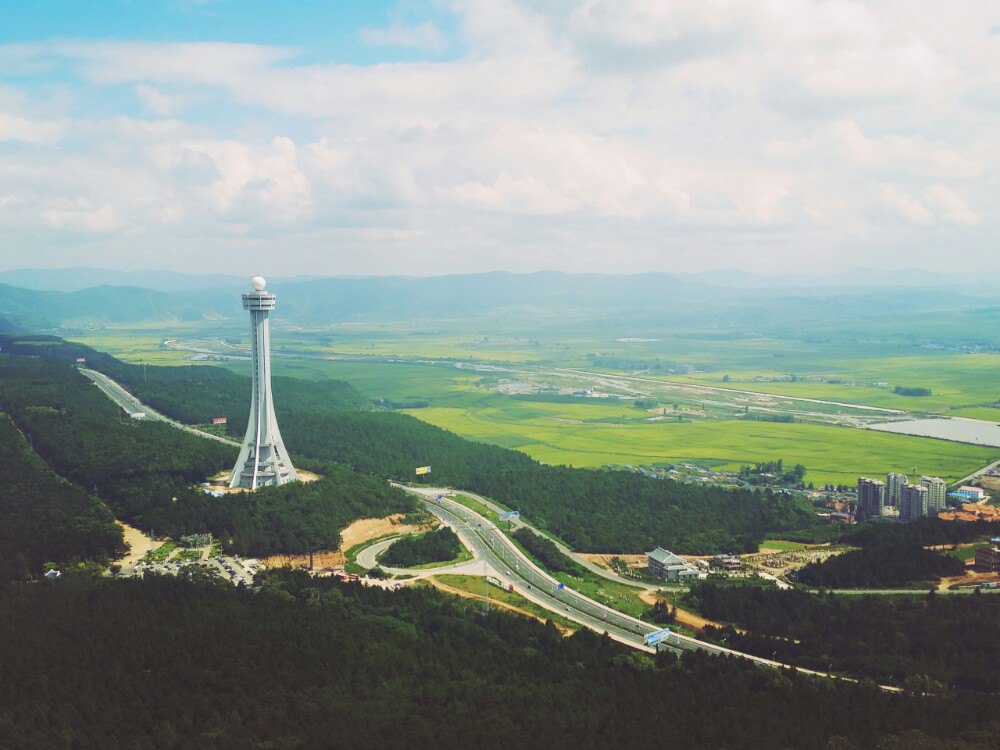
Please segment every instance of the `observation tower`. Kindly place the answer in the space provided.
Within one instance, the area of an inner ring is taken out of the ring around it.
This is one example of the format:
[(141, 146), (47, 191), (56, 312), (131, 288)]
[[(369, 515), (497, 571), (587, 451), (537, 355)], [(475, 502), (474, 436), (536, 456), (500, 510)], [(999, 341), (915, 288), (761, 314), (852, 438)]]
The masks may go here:
[(282, 440), (273, 407), (269, 345), (269, 313), (276, 307), (276, 295), (265, 290), (265, 278), (258, 276), (252, 279), (253, 291), (242, 295), (243, 308), (250, 312), (252, 336), (252, 369), (253, 385), (248, 425), (239, 456), (230, 478), (229, 487), (254, 490), (260, 487), (285, 484), (298, 479)]

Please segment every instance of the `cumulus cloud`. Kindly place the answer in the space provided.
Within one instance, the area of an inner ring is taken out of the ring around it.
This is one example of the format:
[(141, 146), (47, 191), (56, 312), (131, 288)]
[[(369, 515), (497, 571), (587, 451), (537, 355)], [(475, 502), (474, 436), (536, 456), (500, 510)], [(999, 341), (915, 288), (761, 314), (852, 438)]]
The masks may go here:
[(382, 28), (364, 28), (358, 34), (365, 44), (377, 47), (397, 47), (431, 51), (439, 51), (447, 48), (447, 41), (444, 35), (434, 23), (428, 21), (412, 26), (406, 26), (398, 23)]
[[(68, 69), (82, 82), (74, 97), (9, 81), (0, 112), (0, 144), (12, 144), (0, 160), (0, 184), (20, 201), (0, 214), (0, 229), (37, 241), (98, 233), (150, 252), (148, 266), (165, 262), (162, 247), (183, 248), (219, 270), (279, 242), (285, 258), (303, 272), (379, 273), (560, 267), (635, 271), (776, 263), (809, 271), (868, 261), (874, 247), (892, 264), (892, 253), (906, 253), (906, 263), (950, 268), (964, 256), (981, 263), (984, 245), (1000, 226), (995, 179), (1000, 163), (996, 98), (1000, 36), (989, 33), (1000, 13), (984, 4), (962, 4), (947, 9), (929, 1), (869, 4), (837, 0), (766, 0), (756, 4), (670, 0), (590, 0), (540, 4), (527, 0), (456, 0), (452, 5), (461, 56), (437, 61), (367, 64), (317, 61), (316, 50), (220, 42), (165, 43), (68, 41), (0, 46), (0, 66), (33, 73), (55, 66)], [(450, 47), (436, 23), (419, 20), (357, 31), (367, 45), (442, 51)], [(123, 111), (121, 88), (133, 91), (143, 116)]]

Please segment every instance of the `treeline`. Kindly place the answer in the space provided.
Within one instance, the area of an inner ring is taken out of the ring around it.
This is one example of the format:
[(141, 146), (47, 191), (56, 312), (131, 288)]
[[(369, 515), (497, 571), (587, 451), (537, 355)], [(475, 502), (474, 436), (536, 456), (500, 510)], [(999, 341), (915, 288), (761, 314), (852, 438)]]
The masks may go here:
[[(971, 693), (958, 700), (890, 695), (865, 686), (817, 680), (705, 655), (639, 654), (586, 630), (566, 639), (552, 626), (504, 614), (472, 615), (463, 603), (424, 589), (389, 591), (286, 571), (263, 574), (260, 594), (226, 585), (188, 583), (167, 577), (125, 580), (63, 581), (0, 593), (0, 746), (30, 750), (57, 747), (176, 747), (205, 744), (218, 750), (288, 747), (472, 748), (643, 747), (654, 737), (659, 746), (746, 749), (795, 747), (803, 750), (922, 749), (981, 750), (993, 747), (1000, 700)], [(845, 707), (817, 712), (817, 706)]]
[(915, 546), (932, 546), (958, 544), (975, 540), (985, 536), (1000, 536), (1000, 522), (977, 521), (973, 522), (950, 522), (934, 518), (922, 518), (910, 523), (885, 523), (863, 524), (851, 527), (841, 536), (841, 541), (854, 546), (865, 547), (878, 547), (894, 543), (907, 544)]
[(927, 397), (932, 395), (932, 391), (930, 388), (920, 387), (906, 387), (898, 385), (893, 388), (893, 393), (899, 395), (915, 397)]
[(1000, 675), (995, 668), (1000, 661), (1000, 597), (983, 595), (823, 596), (795, 590), (780, 591), (773, 587), (721, 586), (706, 582), (694, 584), (683, 602), (709, 618), (731, 623), (749, 631), (741, 634), (729, 628), (719, 635), (733, 648), (815, 669), (829, 669), (875, 680), (881, 683), (907, 684), (922, 690), (951, 690), (1000, 691)]
[(233, 550), (242, 554), (292, 553), (339, 546), (339, 531), (355, 518), (411, 511), (415, 504), (404, 492), (330, 462), (314, 462), (324, 479), (310, 484), (295, 484), (214, 498), (194, 486), (221, 471), (229, 471), (236, 458), (236, 448), (186, 433), (164, 423), (121, 419), (117, 408), (97, 389), (69, 366), (35, 358), (0, 355), (0, 409), (6, 410), (21, 429), (31, 437), (35, 450), (62, 476), (104, 500), (122, 520), (154, 534), (176, 536), (207, 531), (230, 543)]
[(924, 518), (911, 523), (879, 523), (856, 526), (845, 531), (839, 541), (862, 548), (829, 559), (821, 563), (810, 563), (798, 572), (798, 579), (809, 586), (831, 588), (884, 588), (903, 587), (961, 574), (965, 566), (956, 558), (928, 550), (923, 547), (965, 543), (986, 536), (1000, 536), (1000, 523), (979, 521), (967, 523), (948, 522), (932, 518)]
[[(486, 495), (529, 514), (533, 523), (557, 535), (576, 549), (597, 552), (643, 552), (661, 545), (683, 553), (754, 552), (765, 534), (805, 529), (817, 524), (814, 514), (784, 495), (681, 483), (622, 471), (576, 469), (543, 465), (517, 451), (470, 441), (404, 414), (356, 409), (365, 399), (354, 395), (325, 400), (326, 406), (319, 409), (311, 388), (336, 387), (298, 380), (299, 385), (276, 397), (284, 437), (291, 452), (322, 461), (336, 461), (378, 477), (411, 480), (415, 466), (434, 465), (434, 481)], [(207, 389), (206, 383), (226, 384), (217, 394), (198, 397), (206, 402), (197, 422), (218, 414), (207, 402), (224, 398), (242, 418), (230, 418), (230, 430), (240, 433), (249, 401), (249, 380), (214, 367), (165, 368), (167, 373), (125, 365), (112, 358), (76, 344), (60, 345), (57, 341), (30, 349), (68, 361), (79, 355), (145, 398), (145, 389), (169, 379), (170, 388), (157, 386), (157, 409), (182, 421), (192, 421), (190, 394)], [(243, 407), (234, 406), (241, 397)]]
[(563, 572), (578, 576), (584, 573), (583, 567), (562, 553), (551, 540), (544, 536), (537, 534), (526, 527), (522, 526), (512, 533), (512, 537), (543, 567), (552, 572)]
[(454, 531), (446, 526), (438, 529), (414, 536), (406, 536), (391, 545), (381, 557), (380, 562), (391, 567), (411, 567), (431, 563), (452, 561), (463, 551), (463, 546)]
[(12, 580), (23, 580), (27, 575), (39, 573), (46, 562), (63, 563), (95, 559), (111, 559), (125, 552), (122, 530), (115, 524), (113, 514), (100, 500), (59, 477), (31, 448), (6, 414), (0, 413), (0, 465), (3, 469), (0, 485), (0, 583)]
[(868, 546), (829, 558), (822, 562), (812, 562), (797, 571), (795, 575), (800, 582), (816, 588), (885, 588), (904, 587), (914, 583), (935, 582), (943, 577), (962, 575), (965, 569), (964, 563), (957, 558), (924, 549), (920, 546), (895, 540), (890, 540), (878, 545)]

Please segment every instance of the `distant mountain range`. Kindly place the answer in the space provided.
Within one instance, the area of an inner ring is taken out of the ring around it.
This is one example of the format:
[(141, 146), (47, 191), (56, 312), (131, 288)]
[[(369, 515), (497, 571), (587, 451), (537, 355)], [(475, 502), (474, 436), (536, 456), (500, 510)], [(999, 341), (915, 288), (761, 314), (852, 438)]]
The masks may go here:
[[(573, 274), (551, 271), (522, 274), (500, 272), (420, 278), (396, 276), (362, 277), (300, 277), (269, 280), (269, 287), (279, 295), (280, 317), (299, 324), (322, 325), (336, 322), (463, 319), (482, 315), (516, 317), (567, 315), (586, 318), (658, 313), (689, 317), (696, 312), (739, 308), (766, 316), (766, 309), (817, 309), (816, 301), (828, 298), (837, 312), (862, 304), (874, 311), (929, 310), (959, 305), (964, 308), (997, 304), (999, 293), (987, 288), (955, 295), (947, 290), (958, 281), (910, 269), (888, 273), (861, 269), (830, 277), (772, 277), (737, 271), (716, 271), (697, 274), (639, 274), (625, 275)], [(0, 272), (0, 318), (20, 327), (39, 329), (103, 323), (243, 319), (238, 294), (249, 288), (248, 279), (236, 276), (77, 268)]]

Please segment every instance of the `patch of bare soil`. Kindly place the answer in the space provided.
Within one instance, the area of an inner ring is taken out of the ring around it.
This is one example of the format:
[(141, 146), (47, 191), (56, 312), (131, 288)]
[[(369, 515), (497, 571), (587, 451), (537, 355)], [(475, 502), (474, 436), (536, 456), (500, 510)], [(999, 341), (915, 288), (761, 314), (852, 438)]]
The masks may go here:
[[(432, 527), (436, 522), (417, 525), (403, 523), (404, 514), (395, 514), (384, 518), (374, 519), (359, 519), (351, 524), (341, 532), (341, 544), (339, 550), (323, 550), (313, 552), (313, 569), (317, 571), (343, 567), (347, 561), (343, 551), (369, 540), (389, 534), (410, 534), (425, 531)], [(262, 559), (263, 564), (268, 567), (282, 567), (309, 568), (309, 554), (294, 554), (292, 555), (275, 555)]]
[[(273, 555), (260, 560), (267, 568), (286, 567), (308, 569), (309, 563), (309, 554), (299, 554), (295, 555)], [(346, 563), (346, 558), (342, 552), (338, 551), (322, 551), (313, 553), (313, 566), (315, 571), (320, 571), (337, 568), (342, 568)]]
[(160, 543), (133, 527), (120, 521), (116, 521), (123, 531), (125, 543), (128, 545), (129, 549), (128, 553), (118, 561), (124, 565), (129, 566), (133, 566), (149, 551), (159, 546)]
[(599, 565), (610, 571), (614, 572), (610, 565), (610, 560), (616, 557), (624, 560), (629, 567), (636, 568), (645, 568), (647, 564), (647, 557), (643, 554), (620, 554), (580, 553), (580, 556), (595, 564)]
[[(689, 611), (681, 609), (672, 604), (670, 605), (675, 607), (677, 624), (683, 625), (699, 632), (707, 626), (723, 627), (722, 623), (709, 620)], [(653, 606), (659, 599), (653, 591), (645, 590), (638, 595), (645, 602)], [(740, 632), (746, 632), (739, 629), (736, 629)]]

